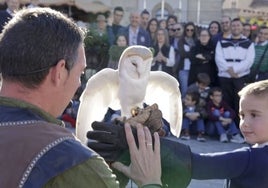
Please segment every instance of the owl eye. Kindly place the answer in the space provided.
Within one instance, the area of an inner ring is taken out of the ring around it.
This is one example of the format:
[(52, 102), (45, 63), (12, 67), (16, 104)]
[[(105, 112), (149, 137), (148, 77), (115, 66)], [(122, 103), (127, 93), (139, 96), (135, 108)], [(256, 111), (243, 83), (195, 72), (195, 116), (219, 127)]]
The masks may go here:
[(131, 60), (131, 64), (136, 67), (137, 67), (137, 63), (136, 60)]

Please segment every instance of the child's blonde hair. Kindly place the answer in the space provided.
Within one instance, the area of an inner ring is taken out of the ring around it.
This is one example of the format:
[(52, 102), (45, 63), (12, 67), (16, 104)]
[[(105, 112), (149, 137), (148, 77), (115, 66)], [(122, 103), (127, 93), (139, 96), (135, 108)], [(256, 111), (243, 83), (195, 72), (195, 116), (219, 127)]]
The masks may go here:
[(260, 81), (249, 84), (246, 86), (240, 91), (238, 93), (239, 96), (242, 97), (246, 95), (251, 95), (260, 96), (267, 95), (268, 97), (268, 80), (262, 80), (264, 81)]

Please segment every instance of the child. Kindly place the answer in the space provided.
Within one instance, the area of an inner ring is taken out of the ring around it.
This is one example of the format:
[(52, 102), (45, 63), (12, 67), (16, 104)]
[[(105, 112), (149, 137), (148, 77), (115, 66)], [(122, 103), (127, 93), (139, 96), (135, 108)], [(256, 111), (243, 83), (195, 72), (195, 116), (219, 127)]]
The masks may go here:
[(206, 116), (206, 113), (204, 108), (198, 106), (199, 98), (199, 93), (197, 92), (187, 92), (185, 97), (184, 99), (183, 114), (182, 133), (181, 139), (188, 140), (190, 139), (190, 130), (195, 129), (198, 133), (197, 140), (201, 142), (203, 142), (205, 141), (204, 134), (205, 130), (203, 117)]
[(210, 86), (209, 88), (210, 82), (210, 78), (208, 74), (206, 73), (198, 73), (197, 78), (197, 79), (196, 83), (191, 84), (188, 88), (187, 91), (193, 92), (194, 91), (199, 93), (200, 95), (199, 105), (203, 107), (205, 107), (209, 97), (209, 92)]
[(230, 134), (232, 137), (230, 141), (236, 143), (244, 143), (244, 140), (240, 135), (239, 131), (236, 126), (234, 122), (235, 114), (234, 110), (225, 102), (222, 99), (222, 92), (221, 88), (217, 87), (213, 87), (215, 88), (212, 88), (209, 95), (210, 99), (211, 100), (207, 103), (208, 123), (209, 128), (208, 130), (208, 134), (212, 135), (215, 129), (215, 127), (217, 132), (220, 137), (220, 142), (228, 142), (228, 139), (227, 134)]

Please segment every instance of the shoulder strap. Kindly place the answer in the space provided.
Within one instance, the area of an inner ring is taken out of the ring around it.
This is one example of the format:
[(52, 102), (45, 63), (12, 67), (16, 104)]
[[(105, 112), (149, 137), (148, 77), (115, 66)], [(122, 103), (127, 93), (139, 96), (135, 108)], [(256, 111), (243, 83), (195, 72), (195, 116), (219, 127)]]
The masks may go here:
[(259, 61), (258, 60), (258, 64), (257, 64), (255, 69), (253, 70), (255, 73), (257, 75), (259, 71), (260, 66), (266, 53), (268, 48), (268, 44), (267, 43), (264, 51)]

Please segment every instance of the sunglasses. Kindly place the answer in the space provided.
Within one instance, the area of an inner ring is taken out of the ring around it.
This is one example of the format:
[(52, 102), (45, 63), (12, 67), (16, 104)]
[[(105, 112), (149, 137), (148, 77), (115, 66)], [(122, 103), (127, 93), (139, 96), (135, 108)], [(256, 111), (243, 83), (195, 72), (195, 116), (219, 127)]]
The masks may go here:
[(177, 29), (172, 29), (173, 32), (178, 31), (182, 30), (180, 29), (182, 28), (175, 28)]
[(194, 29), (186, 29), (187, 32), (192, 31), (190, 32), (194, 32)]

